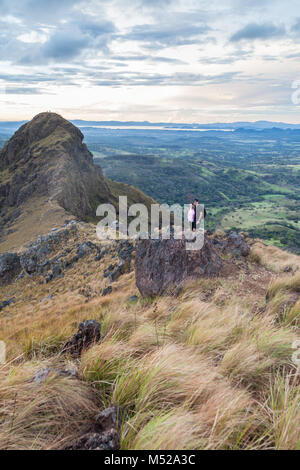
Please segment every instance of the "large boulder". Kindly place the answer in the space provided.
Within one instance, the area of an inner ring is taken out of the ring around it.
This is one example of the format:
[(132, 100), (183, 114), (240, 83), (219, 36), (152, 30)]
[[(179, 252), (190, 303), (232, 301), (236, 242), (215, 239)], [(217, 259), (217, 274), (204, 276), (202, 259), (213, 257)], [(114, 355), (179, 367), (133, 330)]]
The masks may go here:
[(191, 251), (186, 250), (186, 241), (183, 239), (177, 240), (172, 237), (166, 240), (161, 239), (155, 240), (152, 239), (142, 240), (138, 243), (135, 261), (136, 284), (140, 292), (143, 296), (153, 296), (161, 294), (165, 292), (174, 286), (178, 286), (189, 280), (201, 277), (217, 276), (224, 264), (214, 249), (210, 240), (205, 238), (202, 249)]
[(6, 252), (0, 255), (0, 284), (11, 282), (20, 272), (21, 270), (20, 257), (15, 253)]
[(249, 255), (250, 251), (250, 247), (245, 240), (239, 233), (235, 232), (231, 232), (228, 237), (228, 248), (237, 256), (242, 256), (246, 257)]
[(232, 258), (236, 258), (247, 257), (250, 252), (250, 247), (242, 235), (236, 232), (231, 232), (228, 236), (224, 234), (222, 235), (215, 235), (211, 240), (214, 247), (217, 251), (228, 255)]

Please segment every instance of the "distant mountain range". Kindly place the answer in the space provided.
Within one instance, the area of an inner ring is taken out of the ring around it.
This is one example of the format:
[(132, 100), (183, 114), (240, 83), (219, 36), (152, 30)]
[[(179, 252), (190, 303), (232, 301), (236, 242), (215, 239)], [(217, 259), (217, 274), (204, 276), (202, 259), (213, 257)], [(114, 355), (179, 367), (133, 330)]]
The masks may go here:
[(98, 126), (121, 126), (162, 127), (168, 128), (189, 129), (216, 129), (220, 130), (225, 129), (232, 129), (234, 130), (239, 128), (254, 129), (258, 130), (275, 128), (284, 129), (300, 129), (300, 124), (290, 124), (281, 122), (261, 121), (252, 122), (244, 121), (246, 122), (241, 121), (230, 123), (217, 123), (201, 124), (195, 123), (191, 124), (181, 123), (167, 123), (163, 122), (157, 123), (152, 123), (148, 121), (139, 122), (133, 121), (121, 122), (123, 121), (93, 121), (73, 120), (73, 124), (79, 127)]
[[(242, 128), (248, 130), (261, 130), (277, 128), (278, 129), (293, 129), (300, 130), (300, 124), (291, 124), (282, 122), (262, 121), (251, 122), (245, 121), (240, 121), (229, 123), (217, 123), (201, 124), (195, 123), (191, 124), (181, 123), (166, 123), (164, 122), (154, 123), (147, 121), (95, 121), (73, 120), (72, 123), (79, 128), (83, 128), (96, 126), (123, 127), (146, 127), (153, 128), (182, 129), (190, 130), (194, 129), (213, 130), (236, 130)], [(18, 129), (22, 125), (28, 121), (14, 121), (6, 122), (2, 121), (0, 124), (0, 132), (10, 134)]]

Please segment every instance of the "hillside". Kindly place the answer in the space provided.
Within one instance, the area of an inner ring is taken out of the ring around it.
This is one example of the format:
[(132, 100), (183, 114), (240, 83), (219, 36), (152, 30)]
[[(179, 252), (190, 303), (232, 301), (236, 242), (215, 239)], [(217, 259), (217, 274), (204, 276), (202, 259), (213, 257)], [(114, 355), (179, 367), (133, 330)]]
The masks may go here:
[(54, 227), (63, 225), (66, 221), (76, 218), (83, 220), (95, 220), (96, 207), (102, 203), (111, 203), (118, 208), (118, 195), (127, 195), (129, 203), (142, 202), (149, 206), (153, 200), (149, 197), (145, 196), (142, 192), (124, 184), (114, 182), (104, 177), (100, 167), (94, 165), (92, 155), (83, 142), (83, 133), (72, 124), (55, 113), (43, 113), (38, 115), (29, 122), (23, 125), (11, 138), (0, 154), (0, 247), (4, 251), (8, 249), (17, 249), (21, 244), (29, 241), (39, 234), (48, 232)]
[[(14, 282), (0, 286), (1, 299), (8, 301), (0, 307), (0, 337), (7, 345), (7, 364), (0, 367), (0, 402), (6, 405), (0, 409), (0, 449), (107, 448), (164, 450), (177, 449), (300, 449), (299, 413), (300, 407), (299, 376), (292, 358), (294, 341), (299, 338), (300, 290), (299, 257), (248, 239), (252, 249), (248, 258), (218, 252), (226, 269), (217, 277), (202, 277), (189, 282), (175, 292), (152, 298), (142, 297), (136, 287), (133, 265), (135, 250), (134, 242), (98, 241), (92, 224), (74, 223), (43, 238), (21, 255), (23, 274)], [(94, 321), (80, 324), (82, 329), (101, 322), (101, 338), (77, 355), (73, 349), (82, 338), (78, 324), (88, 320)], [(117, 406), (121, 422), (103, 433), (103, 416), (113, 417), (115, 412)], [(222, 247), (227, 238), (220, 233), (216, 246)], [(69, 344), (69, 354), (62, 353)], [(32, 258), (33, 253), (39, 253), (39, 258)]]
[[(96, 233), (94, 211), (99, 202), (116, 203), (119, 194), (128, 196), (129, 202), (143, 202), (149, 207), (152, 200), (135, 187), (108, 179), (95, 164), (79, 130), (59, 116), (44, 112), (19, 129), (0, 154), (1, 181), (0, 332), (0, 449), (129, 450), (300, 449), (300, 402), (298, 357), (295, 345), (299, 342), (300, 288), (300, 257), (250, 238), (245, 234), (206, 231), (202, 250), (188, 251), (183, 240), (99, 240)], [(171, 179), (164, 170), (164, 161), (159, 161), (158, 185), (181, 191), (180, 182), (188, 182), (188, 173), (202, 179), (211, 198), (239, 192), (241, 200), (246, 201), (250, 191), (276, 191), (265, 180), (249, 171), (222, 167), (207, 161), (189, 162), (188, 172), (174, 163)], [(150, 178), (158, 164), (154, 157), (143, 157), (139, 165)], [(136, 156), (129, 155), (122, 176), (132, 160), (136, 164)], [(190, 176), (190, 187), (197, 182)]]
[(196, 132), (185, 130), (97, 129), (85, 128), (86, 143), (95, 156), (95, 162), (100, 164), (105, 175), (141, 188), (161, 203), (188, 203), (192, 197), (196, 197), (206, 204), (208, 215), (205, 226), (209, 229), (215, 229), (248, 231), (251, 236), (262, 238), (268, 242), (284, 249), (300, 254), (300, 194), (299, 190), (300, 164), (299, 154), (300, 144), (300, 134), (298, 130), (267, 129), (259, 131), (246, 129), (239, 129), (233, 132), (218, 131)]
[[(136, 128), (114, 127), (112, 123), (101, 123), (76, 121), (83, 131), (88, 149), (93, 152), (94, 160), (103, 170), (105, 176), (136, 187), (162, 203), (185, 203), (195, 196), (205, 203), (208, 211), (206, 225), (208, 229), (220, 228), (226, 231), (233, 230), (247, 231), (252, 237), (258, 237), (273, 245), (300, 254), (300, 198), (299, 185), (300, 167), (299, 163), (300, 133), (296, 128), (272, 127), (272, 123), (257, 123), (265, 128), (260, 129), (247, 127), (248, 123), (236, 123), (240, 125), (233, 131), (211, 130), (204, 131), (167, 127), (147, 128), (141, 123), (126, 123), (132, 126), (136, 124)], [(14, 123), (1, 123), (0, 128), (11, 136)], [(106, 125), (111, 124), (111, 128), (100, 128), (96, 126)]]

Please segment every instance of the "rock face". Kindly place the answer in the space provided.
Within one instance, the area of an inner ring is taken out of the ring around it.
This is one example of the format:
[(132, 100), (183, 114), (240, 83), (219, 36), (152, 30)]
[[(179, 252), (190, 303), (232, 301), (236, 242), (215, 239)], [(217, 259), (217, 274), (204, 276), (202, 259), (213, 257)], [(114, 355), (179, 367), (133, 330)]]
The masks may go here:
[(163, 293), (173, 286), (177, 286), (189, 280), (204, 276), (217, 276), (222, 268), (222, 261), (214, 249), (210, 240), (206, 238), (202, 250), (188, 251), (186, 249), (185, 240), (177, 240), (171, 238), (167, 240), (142, 240), (138, 243), (135, 261), (136, 284), (140, 292), (143, 296), (154, 296)]
[(93, 165), (93, 157), (83, 142), (83, 135), (80, 130), (57, 114), (49, 113), (41, 113), (28, 123), (22, 126), (10, 140), (0, 154), (0, 170), (8, 169), (11, 174), (11, 181), (0, 187), (0, 194), (5, 194), (8, 206), (19, 206), (33, 195), (45, 195), (51, 199), (55, 200), (65, 209), (76, 216), (83, 218), (94, 214), (93, 201), (106, 202), (112, 200), (112, 195), (100, 167)]
[(0, 255), (0, 283), (5, 283), (9, 282), (20, 272), (21, 268), (20, 260), (19, 256), (15, 253), (11, 253), (7, 252)]

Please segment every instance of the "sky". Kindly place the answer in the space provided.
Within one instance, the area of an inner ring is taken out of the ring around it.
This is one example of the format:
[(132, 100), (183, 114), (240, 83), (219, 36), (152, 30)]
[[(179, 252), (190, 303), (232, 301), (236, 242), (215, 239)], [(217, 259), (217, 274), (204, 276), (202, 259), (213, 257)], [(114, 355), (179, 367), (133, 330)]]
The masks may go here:
[(267, 120), (300, 123), (300, 4), (298, 0), (172, 0), (0, 0), (0, 121), (31, 119), (35, 114), (45, 111), (57, 112), (68, 119), (103, 120), (200, 123)]

